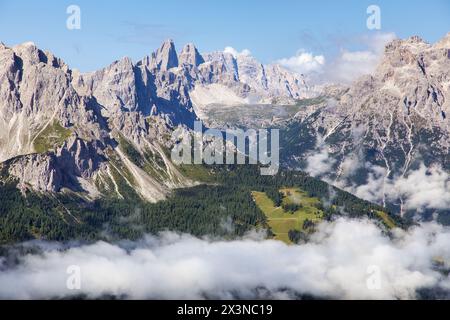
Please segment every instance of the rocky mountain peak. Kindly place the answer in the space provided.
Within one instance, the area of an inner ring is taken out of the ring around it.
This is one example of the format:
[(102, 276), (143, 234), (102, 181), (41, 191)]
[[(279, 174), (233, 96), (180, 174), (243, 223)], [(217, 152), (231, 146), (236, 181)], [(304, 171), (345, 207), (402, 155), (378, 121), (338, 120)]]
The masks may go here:
[(196, 66), (197, 66), (205, 62), (204, 58), (202, 56), (198, 51), (194, 44), (193, 43), (189, 43), (184, 46), (178, 58), (179, 62), (180, 65), (185, 64)]
[(157, 51), (155, 55), (155, 59), (157, 68), (163, 71), (165, 71), (178, 66), (178, 58), (177, 54), (173, 40), (169, 39), (165, 41), (164, 41), (160, 48)]
[(128, 57), (124, 57), (114, 62), (113, 65), (118, 65), (132, 67), (133, 65), (132, 60)]
[(123, 108), (126, 110), (133, 111), (137, 109), (136, 94), (133, 88), (135, 88), (135, 76), (133, 63), (128, 56), (114, 62), (105, 68), (91, 73), (83, 74), (73, 73), (73, 84), (76, 90), (81, 94), (94, 96), (98, 102), (104, 107), (103, 111), (110, 113), (114, 113)]
[(450, 49), (450, 32), (449, 32), (438, 42), (435, 45), (436, 48), (443, 48)]
[[(236, 57), (229, 53), (223, 52), (201, 55), (192, 43), (186, 44), (178, 57), (173, 40), (167, 40), (154, 53), (135, 64), (127, 56), (97, 71), (86, 73), (71, 70), (63, 61), (52, 54), (38, 49), (34, 43), (25, 43), (11, 48), (0, 46), (0, 128), (0, 162), (9, 161), (8, 173), (19, 180), (22, 186), (41, 191), (58, 192), (64, 188), (86, 193), (93, 197), (99, 193), (112, 191), (122, 196), (116, 185), (127, 184), (136, 189), (143, 198), (154, 201), (164, 198), (168, 188), (185, 185), (190, 182), (180, 175), (167, 159), (160, 175), (155, 176), (153, 171), (143, 172), (137, 152), (144, 156), (150, 152), (165, 157), (164, 152), (158, 149), (160, 145), (169, 147), (171, 143), (167, 138), (172, 127), (178, 125), (191, 127), (205, 101), (213, 103), (218, 100), (227, 102), (252, 103), (260, 101), (271, 101), (271, 97), (300, 98), (305, 86), (298, 77), (279, 67), (265, 66), (248, 54)], [(161, 167), (160, 163), (155, 163), (155, 167)], [(194, 104), (194, 95), (198, 104)], [(201, 90), (194, 94), (195, 89)]]
[(30, 41), (13, 46), (15, 47), (12, 47), (16, 50), (22, 50), (26, 49), (31, 50), (37, 50), (37, 47), (34, 42)]
[(13, 47), (12, 49), (16, 54), (18, 56), (22, 59), (24, 63), (27, 63), (33, 65), (39, 64), (40, 62), (47, 63), (48, 59), (45, 53), (39, 49), (37, 47), (33, 42), (27, 42), (20, 44)]
[(418, 44), (423, 43), (427, 44), (427, 42), (423, 40), (420, 36), (415, 35), (413, 36), (412, 36), (406, 40), (405, 41), (412, 44)]
[(422, 39), (422, 38), (416, 35), (410, 37), (406, 39), (395, 39), (388, 43), (385, 48), (385, 52), (389, 52), (395, 50), (397, 50), (401, 48), (416, 52), (416, 51), (420, 51), (428, 47), (430, 47), (430, 44)]

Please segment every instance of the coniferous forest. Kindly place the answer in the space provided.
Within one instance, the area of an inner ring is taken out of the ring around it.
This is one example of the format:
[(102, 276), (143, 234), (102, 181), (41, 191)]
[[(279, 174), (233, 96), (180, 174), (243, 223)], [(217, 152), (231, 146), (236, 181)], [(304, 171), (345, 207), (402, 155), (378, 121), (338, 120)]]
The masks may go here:
[[(175, 190), (167, 200), (154, 203), (149, 203), (139, 199), (137, 195), (129, 194), (126, 199), (104, 198), (93, 201), (87, 201), (75, 195), (67, 194), (63, 195), (41, 194), (31, 192), (21, 193), (13, 182), (3, 183), (0, 187), (0, 242), (4, 244), (23, 240), (39, 239), (63, 241), (76, 239), (86, 241), (92, 241), (100, 239), (137, 239), (148, 233), (153, 234), (163, 231), (174, 231), (200, 236), (209, 235), (230, 238), (243, 235), (253, 228), (267, 228), (266, 218), (253, 200), (250, 191), (263, 191), (278, 205), (281, 201), (280, 187), (297, 187), (307, 192), (309, 196), (321, 199), (321, 205), (327, 219), (343, 214), (353, 217), (366, 217), (378, 219), (374, 212), (383, 208), (358, 198), (348, 193), (335, 188), (302, 172), (290, 172), (282, 171), (274, 176), (261, 176), (257, 166), (241, 166), (237, 165), (222, 168), (214, 167), (207, 169), (214, 172), (208, 183), (194, 187)], [(398, 216), (390, 215), (398, 225), (406, 225)]]

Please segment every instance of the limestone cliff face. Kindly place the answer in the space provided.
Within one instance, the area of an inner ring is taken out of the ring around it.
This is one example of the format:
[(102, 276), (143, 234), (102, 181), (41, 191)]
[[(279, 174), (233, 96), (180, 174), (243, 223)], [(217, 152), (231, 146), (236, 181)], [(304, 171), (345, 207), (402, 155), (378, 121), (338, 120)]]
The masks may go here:
[(25, 189), (30, 186), (34, 190), (43, 192), (48, 191), (55, 192), (59, 191), (61, 187), (62, 177), (61, 171), (57, 165), (56, 156), (53, 154), (49, 155), (33, 154), (23, 156), (14, 161), (9, 168), (9, 173), (13, 176), (19, 179), (19, 189)]
[[(332, 85), (322, 93), (329, 98), (314, 109), (299, 113), (296, 120), (291, 123), (287, 140), (293, 138), (297, 142), (286, 147), (285, 159), (293, 166), (305, 166), (308, 155), (312, 152), (321, 152), (328, 165), (328, 172), (324, 172), (322, 176), (341, 186), (349, 185), (362, 186), (375, 177), (382, 181), (379, 188), (383, 189), (384, 182), (400, 177), (407, 177), (412, 170), (417, 170), (422, 163), (428, 168), (435, 166), (441, 167), (446, 171), (450, 170), (450, 55), (450, 34), (436, 44), (428, 44), (418, 37), (414, 37), (404, 40), (394, 40), (386, 46), (383, 58), (373, 74), (364, 76), (347, 88)], [(402, 199), (398, 199), (397, 203), (401, 204)]]
[(0, 160), (11, 176), (18, 178), (20, 185), (41, 191), (58, 192), (66, 189), (87, 194), (91, 197), (109, 193), (121, 197), (124, 187), (133, 189), (150, 202), (164, 198), (174, 187), (191, 185), (192, 182), (182, 176), (165, 154), (172, 144), (170, 135), (175, 127), (182, 126), (189, 129), (202, 113), (202, 109), (215, 102), (244, 107), (246, 103), (270, 103), (275, 99), (285, 105), (306, 97), (329, 97), (321, 103), (303, 108), (294, 121), (298, 134), (289, 141), (299, 141), (298, 145), (285, 148), (287, 161), (295, 164), (313, 144), (319, 134), (328, 145), (330, 155), (334, 156), (337, 176), (342, 170), (342, 165), (350, 154), (364, 150), (372, 162), (387, 167), (389, 172), (406, 172), (419, 155), (428, 163), (437, 158), (449, 169), (450, 59), (450, 34), (438, 43), (431, 45), (416, 37), (405, 40), (395, 40), (387, 46), (384, 57), (374, 74), (363, 77), (349, 87), (333, 86), (324, 87), (322, 91), (312, 90), (301, 75), (294, 74), (277, 65), (263, 65), (248, 54), (233, 54), (226, 52), (200, 53), (193, 44), (186, 45), (178, 55), (172, 40), (165, 41), (159, 49), (134, 64), (129, 58), (121, 59), (100, 70), (90, 73), (82, 73), (70, 69), (62, 60), (28, 42), (11, 48), (0, 43)]
[[(166, 42), (156, 55), (157, 74), (152, 73), (147, 67), (134, 65), (128, 57), (116, 62), (106, 68), (89, 74), (81, 74), (72, 70), (59, 59), (40, 50), (32, 42), (10, 48), (0, 45), (0, 158), (9, 175), (19, 180), (19, 186), (43, 192), (59, 192), (67, 189), (94, 197), (109, 193), (120, 196), (121, 192), (119, 185), (126, 185), (151, 202), (164, 199), (172, 187), (191, 185), (190, 181), (182, 177), (166, 157), (164, 148), (170, 147), (170, 133), (173, 123), (183, 123), (183, 117), (194, 119), (193, 113), (180, 102), (173, 79), (166, 79), (167, 69), (177, 65), (177, 59), (173, 59), (174, 45)], [(157, 90), (159, 78), (163, 84), (169, 83), (174, 86), (166, 91), (161, 84)], [(166, 111), (171, 107), (175, 112)], [(142, 168), (154, 168), (146, 171)], [(166, 96), (158, 93), (167, 92)]]
[[(27, 185), (39, 191), (58, 191), (65, 186), (72, 186), (72, 181), (78, 176), (89, 176), (97, 169), (108, 134), (98, 109), (89, 96), (79, 96), (71, 84), (72, 77), (71, 70), (59, 59), (38, 49), (33, 43), (26, 43), (12, 48), (1, 46), (0, 52), (0, 160), (3, 161), (14, 158), (10, 168), (10, 174), (19, 178), (22, 186)], [(74, 141), (85, 141), (85, 148), (92, 148), (89, 154), (74, 151)], [(64, 154), (72, 151), (70, 157)], [(92, 160), (91, 166), (85, 164)]]
[(199, 66), (202, 82), (201, 83), (205, 85), (212, 84), (222, 84), (229, 88), (233, 89), (238, 96), (244, 98), (251, 97), (254, 102), (270, 103), (271, 99), (280, 99), (288, 102), (298, 99), (310, 97), (315, 94), (308, 86), (303, 76), (289, 71), (276, 64), (264, 65), (259, 62), (253, 57), (247, 54), (239, 54), (235, 56), (227, 52), (214, 52), (209, 54), (205, 54), (205, 63)]
[(44, 53), (31, 43), (26, 43), (13, 48), (1, 47), (0, 53), (0, 162), (15, 156), (34, 152), (44, 133), (49, 133), (47, 129), (57, 122), (66, 127), (70, 127), (75, 131), (80, 127), (80, 132), (89, 137), (101, 137), (101, 126), (94, 121), (96, 110), (91, 108), (91, 102), (88, 98), (79, 96), (71, 85), (71, 73), (67, 66), (61, 61), (49, 53)]
[[(450, 60), (448, 56), (450, 45), (443, 47), (450, 35), (435, 45), (429, 45), (416, 36), (406, 40), (395, 40), (386, 46), (384, 57), (373, 75), (365, 76), (353, 84), (345, 94), (341, 95), (334, 107), (324, 110), (321, 122), (327, 129), (329, 133), (333, 130), (344, 134), (351, 127), (361, 129), (369, 142), (382, 153), (382, 149), (401, 156), (402, 161), (387, 160), (385, 164), (391, 167), (401, 167), (406, 170), (415, 156), (434, 153), (437, 157), (442, 159), (444, 166), (450, 167), (450, 159), (446, 157), (438, 157), (448, 155), (450, 147), (450, 124), (448, 116), (450, 112)], [(431, 147), (436, 149), (431, 153)]]
[(178, 59), (179, 63), (179, 65), (184, 65), (196, 67), (205, 62), (203, 57), (202, 56), (198, 51), (194, 44), (190, 43), (185, 45), (180, 54)]

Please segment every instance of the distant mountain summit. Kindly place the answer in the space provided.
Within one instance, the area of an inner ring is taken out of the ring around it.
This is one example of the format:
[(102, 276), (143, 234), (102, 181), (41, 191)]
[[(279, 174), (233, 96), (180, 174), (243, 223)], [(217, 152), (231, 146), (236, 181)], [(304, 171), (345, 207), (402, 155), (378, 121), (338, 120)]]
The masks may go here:
[(4, 178), (18, 178), (20, 188), (49, 192), (72, 191), (94, 198), (109, 193), (123, 198), (124, 189), (131, 188), (150, 201), (162, 200), (173, 187), (191, 186), (194, 182), (184, 177), (166, 156), (166, 151), (171, 145), (170, 134), (176, 125), (191, 128), (200, 108), (205, 106), (201, 90), (209, 90), (208, 102), (214, 101), (226, 90), (236, 99), (262, 100), (276, 98), (291, 100), (301, 98), (307, 87), (302, 78), (277, 66), (265, 66), (248, 56), (233, 56), (227, 53), (216, 53), (201, 55), (193, 44), (187, 44), (178, 55), (173, 40), (167, 40), (154, 52), (136, 63), (125, 57), (98, 71), (83, 74), (73, 69), (49, 52), (42, 51), (31, 42), (12, 47), (0, 44), (0, 158)]

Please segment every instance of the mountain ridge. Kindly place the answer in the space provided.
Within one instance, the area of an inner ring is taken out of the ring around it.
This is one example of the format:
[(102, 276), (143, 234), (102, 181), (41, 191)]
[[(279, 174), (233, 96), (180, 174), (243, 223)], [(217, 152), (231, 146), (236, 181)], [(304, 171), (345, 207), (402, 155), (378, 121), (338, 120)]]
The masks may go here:
[[(286, 144), (292, 148), (286, 152), (284, 159), (294, 167), (313, 170), (316, 175), (358, 195), (383, 204), (394, 203), (399, 207), (398, 211), (404, 214), (414, 208), (408, 208), (407, 199), (413, 197), (413, 187), (400, 186), (403, 191), (392, 190), (397, 181), (407, 180), (410, 175), (421, 171), (423, 165), (428, 172), (423, 178), (424, 183), (433, 172), (438, 172), (437, 177), (443, 177), (450, 169), (450, 124), (448, 116), (450, 109), (450, 33), (445, 38), (434, 44), (429, 44), (416, 36), (403, 40), (398, 39), (388, 43), (381, 61), (373, 74), (361, 77), (350, 86), (342, 90), (323, 93), (328, 97), (325, 102), (298, 114), (288, 127), (292, 131), (286, 135)], [(413, 209), (434, 212), (437, 208), (422, 200), (423, 205)], [(449, 189), (445, 181), (440, 190), (446, 195)], [(314, 159), (322, 161), (322, 169), (312, 163)]]
[[(0, 46), (0, 121), (4, 129), (0, 133), (0, 161), (12, 160), (3, 164), (11, 175), (19, 180), (21, 188), (31, 188), (38, 191), (58, 192), (64, 189), (85, 192), (87, 197), (96, 197), (104, 191), (111, 191), (120, 196), (117, 186), (124, 183), (137, 190), (148, 201), (163, 200), (173, 187), (186, 187), (196, 183), (181, 174), (166, 155), (166, 151), (172, 144), (170, 134), (177, 125), (192, 129), (194, 120), (198, 119), (190, 94), (194, 87), (215, 84), (226, 86), (238, 95), (267, 94), (266, 77), (253, 85), (264, 89), (255, 89), (232, 75), (240, 69), (231, 70), (224, 60), (204, 59), (193, 44), (187, 44), (178, 55), (173, 41), (169, 39), (163, 43), (159, 49), (136, 63), (126, 56), (97, 71), (84, 73), (73, 70), (61, 60), (48, 51), (44, 52), (30, 42), (11, 47)], [(246, 68), (252, 72), (257, 69), (265, 76), (264, 66), (252, 58), (246, 62)], [(287, 88), (286, 94), (291, 96), (293, 91), (300, 90), (299, 83), (295, 77), (291, 77), (294, 90)], [(228, 59), (238, 68), (240, 58), (224, 55), (224, 59)], [(278, 69), (271, 74), (289, 75), (285, 70)], [(120, 175), (121, 184), (113, 175), (116, 170)], [(126, 153), (122, 144), (127, 144), (126, 149), (134, 155)]]
[[(263, 65), (247, 53), (214, 52), (200, 55), (194, 44), (188, 43), (178, 54), (172, 40), (165, 41), (159, 49), (135, 63), (125, 57), (97, 71), (85, 73), (72, 70), (61, 60), (29, 43), (9, 48), (4, 45), (0, 47), (0, 113), (3, 130), (0, 134), (0, 160), (14, 159), (6, 165), (9, 173), (20, 181), (23, 188), (55, 192), (65, 189), (79, 190), (92, 198), (109, 192), (121, 197), (121, 186), (135, 188), (141, 196), (149, 201), (163, 200), (174, 188), (195, 185), (195, 181), (185, 177), (166, 155), (173, 143), (169, 135), (177, 127), (192, 128), (194, 121), (200, 118), (213, 127), (235, 126), (236, 123), (216, 119), (208, 119), (208, 113), (214, 106), (227, 112), (243, 114), (242, 110), (274, 110), (251, 122), (252, 126), (286, 126), (288, 130), (282, 145), (282, 159), (287, 167), (307, 170), (316, 153), (329, 172), (312, 171), (322, 177), (357, 194), (359, 187), (381, 173), (385, 182), (397, 177), (406, 177), (422, 163), (429, 168), (438, 163), (447, 171), (450, 165), (449, 153), (450, 49), (450, 34), (435, 44), (428, 44), (417, 36), (402, 40), (394, 40), (386, 45), (384, 56), (373, 74), (360, 77), (351, 86), (333, 85), (318, 87), (309, 86), (304, 78), (276, 65)], [(348, 173), (350, 161), (358, 164)], [(380, 199), (386, 206), (386, 194)]]

